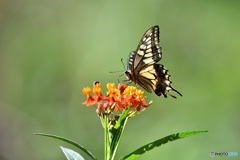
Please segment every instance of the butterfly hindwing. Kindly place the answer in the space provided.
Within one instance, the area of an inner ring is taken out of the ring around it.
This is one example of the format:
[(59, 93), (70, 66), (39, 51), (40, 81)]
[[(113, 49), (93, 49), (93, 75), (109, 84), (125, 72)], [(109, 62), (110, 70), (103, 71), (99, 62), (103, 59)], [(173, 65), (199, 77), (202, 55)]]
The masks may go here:
[(137, 84), (146, 90), (146, 91), (151, 92), (149, 88), (149, 86), (151, 87), (158, 96), (162, 95), (165, 97), (167, 97), (166, 91), (174, 91), (181, 95), (181, 94), (174, 89), (171, 85), (170, 76), (168, 73), (168, 71), (163, 65), (159, 64), (153, 64), (155, 65), (150, 65), (145, 68), (139, 72), (139, 73), (137, 76)]
[(177, 93), (182, 96), (179, 92), (172, 87), (171, 84), (172, 83), (169, 78), (170, 78), (170, 74), (169, 76), (168, 71), (163, 65), (159, 64), (154, 64), (154, 68), (157, 76), (156, 83), (156, 84), (153, 88), (154, 92), (159, 96), (162, 95), (165, 97), (167, 97), (166, 91), (173, 91)]

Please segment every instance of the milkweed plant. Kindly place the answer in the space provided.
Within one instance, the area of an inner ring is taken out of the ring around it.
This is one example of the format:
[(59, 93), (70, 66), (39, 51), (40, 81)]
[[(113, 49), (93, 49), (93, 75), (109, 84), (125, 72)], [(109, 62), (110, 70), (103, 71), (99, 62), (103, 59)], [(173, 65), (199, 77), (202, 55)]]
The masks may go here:
[[(86, 101), (81, 104), (88, 106), (92, 106), (96, 108), (96, 112), (101, 121), (105, 134), (105, 160), (114, 160), (121, 139), (126, 125), (129, 119), (133, 120), (133, 118), (141, 113), (148, 107), (152, 104), (152, 101), (146, 104), (146, 96), (143, 97), (144, 91), (138, 89), (134, 86), (128, 86), (119, 82), (117, 89), (114, 83), (108, 83), (107, 88), (108, 90), (106, 96), (103, 95), (101, 91), (101, 85), (97, 80), (93, 84), (93, 90), (89, 87), (83, 88), (83, 92), (87, 97)], [(190, 136), (208, 131), (188, 131), (186, 132), (181, 132), (173, 134), (149, 143), (128, 154), (121, 156), (120, 160), (130, 160), (135, 158), (155, 148), (163, 145), (172, 141), (184, 138)], [(84, 147), (77, 143), (72, 140), (62, 137), (50, 134), (38, 133), (34, 133), (37, 135), (45, 136), (54, 138), (59, 140), (64, 141), (72, 145), (86, 153), (91, 159), (95, 160), (99, 159), (96, 156)], [(68, 160), (84, 160), (84, 158), (77, 152), (71, 149), (66, 148), (60, 146), (60, 147)], [(91, 91), (93, 91), (94, 96), (91, 96)]]

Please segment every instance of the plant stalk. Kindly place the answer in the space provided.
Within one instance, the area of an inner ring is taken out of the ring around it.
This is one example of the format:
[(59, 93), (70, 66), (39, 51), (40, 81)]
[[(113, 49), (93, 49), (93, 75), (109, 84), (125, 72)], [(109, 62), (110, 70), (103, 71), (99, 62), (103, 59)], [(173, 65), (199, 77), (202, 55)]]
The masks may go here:
[(105, 117), (105, 160), (109, 160), (108, 150), (109, 146), (108, 133), (109, 135), (108, 130), (108, 126), (109, 118), (106, 114)]

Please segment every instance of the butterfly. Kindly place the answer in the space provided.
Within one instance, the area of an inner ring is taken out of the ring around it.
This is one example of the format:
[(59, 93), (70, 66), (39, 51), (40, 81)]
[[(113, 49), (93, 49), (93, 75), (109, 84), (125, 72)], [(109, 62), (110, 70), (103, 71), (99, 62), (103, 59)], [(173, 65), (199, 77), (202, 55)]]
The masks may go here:
[[(152, 93), (151, 88), (155, 93), (155, 94), (159, 96), (163, 95), (166, 99), (167, 95), (166, 91), (173, 91), (177, 93), (182, 97), (181, 93), (180, 93), (171, 86), (170, 76), (168, 73), (168, 71), (164, 66), (160, 64), (155, 64), (162, 59), (162, 49), (159, 44), (159, 27), (157, 26), (153, 26), (145, 32), (136, 50), (137, 51), (130, 52), (130, 53), (127, 60), (127, 69), (124, 73), (130, 81), (138, 85), (144, 89), (148, 92)], [(171, 95), (169, 95), (175, 98), (177, 98), (175, 96)]]

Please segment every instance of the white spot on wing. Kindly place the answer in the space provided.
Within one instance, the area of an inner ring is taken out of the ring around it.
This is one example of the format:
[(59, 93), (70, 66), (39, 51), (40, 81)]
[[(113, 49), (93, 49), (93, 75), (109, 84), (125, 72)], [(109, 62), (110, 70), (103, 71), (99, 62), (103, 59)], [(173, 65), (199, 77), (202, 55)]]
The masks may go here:
[(147, 58), (142, 61), (146, 64), (153, 62), (153, 59), (151, 58)]
[(145, 51), (148, 53), (151, 53), (152, 51), (152, 49), (150, 47), (149, 49)]
[(140, 47), (140, 49), (145, 49), (146, 47), (143, 43)]
[(170, 81), (166, 80), (165, 81), (164, 80), (165, 84), (170, 85)]
[(142, 56), (144, 55), (144, 52), (140, 50), (138, 53), (141, 57)]
[(148, 44), (147, 49), (151, 48), (151, 45), (149, 45)]
[(170, 87), (166, 87), (167, 92), (168, 91), (172, 89)]

